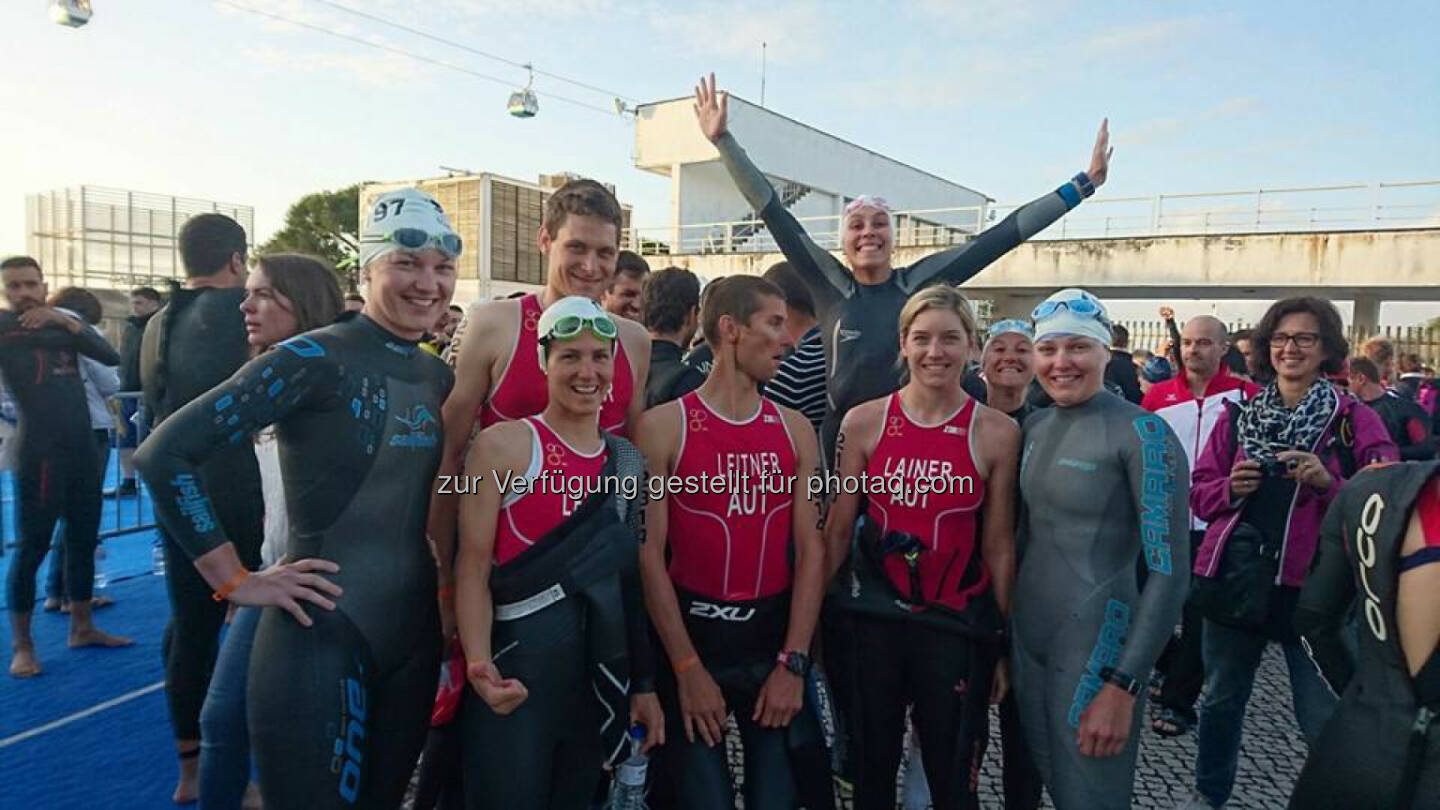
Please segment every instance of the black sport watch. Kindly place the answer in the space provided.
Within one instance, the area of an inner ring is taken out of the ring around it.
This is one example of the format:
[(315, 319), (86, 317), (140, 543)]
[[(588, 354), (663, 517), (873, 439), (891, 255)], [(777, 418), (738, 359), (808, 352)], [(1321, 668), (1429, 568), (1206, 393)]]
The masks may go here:
[(803, 678), (808, 675), (812, 665), (811, 659), (805, 653), (795, 650), (782, 651), (777, 654), (777, 663), (793, 674)]
[(1103, 681), (1115, 685), (1131, 695), (1136, 697), (1141, 693), (1142, 685), (1137, 679), (1112, 667), (1105, 667), (1100, 670), (1099, 676)]

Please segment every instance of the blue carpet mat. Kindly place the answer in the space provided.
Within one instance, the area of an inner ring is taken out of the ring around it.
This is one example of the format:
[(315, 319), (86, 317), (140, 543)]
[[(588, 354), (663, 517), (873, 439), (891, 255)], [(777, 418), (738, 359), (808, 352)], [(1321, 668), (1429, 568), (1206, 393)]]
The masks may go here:
[[(4, 807), (61, 810), (99, 808), (174, 808), (170, 798), (177, 772), (164, 692), (157, 686), (163, 679), (160, 645), (168, 610), (163, 578), (145, 575), (116, 583), (109, 589), (117, 604), (97, 613), (97, 622), (107, 630), (134, 638), (135, 645), (120, 649), (68, 649), (65, 644), (66, 616), (37, 612), (33, 629), (44, 674), (22, 682), (0, 674), (0, 785), (4, 785)], [(5, 650), (9, 650), (9, 627), (5, 628)], [(141, 537), (133, 540), (149, 549)]]

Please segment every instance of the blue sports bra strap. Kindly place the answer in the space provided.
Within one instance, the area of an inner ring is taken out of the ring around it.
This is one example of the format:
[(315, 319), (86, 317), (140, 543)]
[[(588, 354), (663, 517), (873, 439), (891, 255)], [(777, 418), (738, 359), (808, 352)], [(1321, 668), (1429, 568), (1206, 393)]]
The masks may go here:
[(1440, 546), (1427, 546), (1409, 554), (1400, 556), (1398, 563), (1398, 572), (1403, 574), (1405, 572), (1423, 565), (1440, 562)]

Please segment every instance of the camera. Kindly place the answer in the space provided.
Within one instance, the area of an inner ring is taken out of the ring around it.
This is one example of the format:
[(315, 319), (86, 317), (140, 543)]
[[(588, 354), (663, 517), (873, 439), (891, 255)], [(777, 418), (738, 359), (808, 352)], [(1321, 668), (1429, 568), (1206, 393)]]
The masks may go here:
[(1289, 473), (1293, 472), (1297, 468), (1298, 464), (1294, 459), (1286, 460), (1272, 459), (1259, 461), (1261, 475), (1265, 477), (1278, 478), (1284, 477)]

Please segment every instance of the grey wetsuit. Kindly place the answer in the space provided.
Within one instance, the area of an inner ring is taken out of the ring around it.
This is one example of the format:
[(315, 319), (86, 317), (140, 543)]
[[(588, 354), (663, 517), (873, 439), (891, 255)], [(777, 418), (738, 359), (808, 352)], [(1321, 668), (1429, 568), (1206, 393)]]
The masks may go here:
[[(1169, 426), (1160, 418), (1104, 390), (1081, 405), (1040, 410), (1025, 421), (1020, 480), (1023, 512), (1019, 527), (1020, 563), (1012, 605), (1014, 686), (1027, 745), (1058, 809), (1128, 808), (1144, 710), (1144, 692), (1136, 700), (1128, 743), (1120, 754), (1104, 758), (1081, 756), (1076, 743), (1081, 715), (1104, 685), (1099, 672), (1108, 666), (1145, 684), (1158, 656), (1178, 622), (1189, 582), (1188, 503), (1189, 474), (1185, 454)], [(1143, 558), (1149, 571), (1143, 591), (1137, 583), (1136, 560)]]

